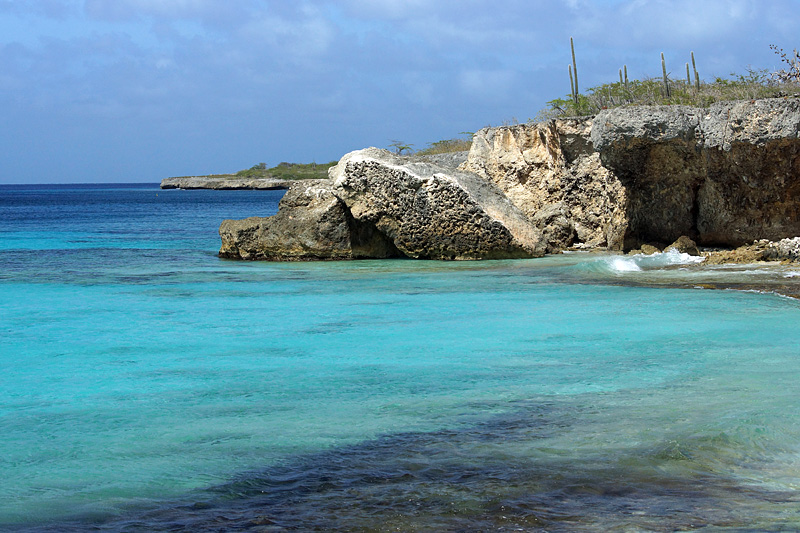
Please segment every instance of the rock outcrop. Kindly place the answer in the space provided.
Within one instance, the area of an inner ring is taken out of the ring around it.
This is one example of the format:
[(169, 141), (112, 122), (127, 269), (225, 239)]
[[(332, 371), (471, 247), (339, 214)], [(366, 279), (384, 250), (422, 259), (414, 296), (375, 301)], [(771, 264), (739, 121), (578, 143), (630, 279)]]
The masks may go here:
[(426, 259), (474, 259), (534, 257), (544, 255), (545, 248), (541, 233), (494, 185), (471, 174), (457, 171), (453, 164), (463, 162), (464, 157), (451, 156), (428, 159), (398, 157), (385, 150), (371, 148), (347, 154), (330, 172), (331, 180), (295, 183), (281, 202), (278, 214), (271, 217), (224, 221), (220, 228), (222, 243), (220, 255), (229, 258), (283, 260), (341, 259), (403, 257)]
[(601, 112), (595, 119), (590, 138), (604, 166), (616, 175), (628, 193), (626, 247), (649, 241), (671, 242), (681, 235), (687, 235), (704, 246), (740, 246), (758, 239), (777, 240), (800, 233), (800, 99), (769, 99), (765, 100), (722, 103), (703, 109), (675, 106), (640, 108), (620, 108)]
[[(699, 253), (689, 242), (705, 247), (738, 247), (763, 239), (775, 241), (800, 235), (800, 98), (720, 103), (705, 109), (678, 106), (618, 108), (601, 112), (597, 117), (484, 129), (475, 134), (470, 154), (440, 155), (436, 161), (395, 156), (383, 150), (369, 149), (348, 154), (330, 172), (330, 183), (298, 184), (290, 191), (275, 218), (222, 223), (224, 257), (284, 259), (378, 257), (400, 256), (436, 259), (466, 259), (532, 257), (569, 248), (624, 250), (663, 249), (671, 242)], [(764, 257), (789, 257), (790, 252), (756, 252), (744, 255)]]
[(476, 133), (468, 159), (461, 167), (496, 184), (511, 201), (521, 209), (544, 233), (549, 253), (573, 246), (591, 248), (606, 247), (620, 250), (627, 226), (625, 213), (626, 191), (616, 176), (602, 166), (598, 153), (594, 150), (590, 137), (593, 119), (554, 120), (545, 124), (525, 124), (499, 128), (487, 128)]
[(226, 177), (202, 176), (192, 176), (190, 177), (175, 177), (163, 179), (160, 185), (160, 189), (203, 189), (226, 190), (249, 190), (253, 189), (264, 190), (270, 190), (289, 189), (295, 180), (285, 180), (273, 178), (248, 178)]
[(371, 148), (347, 154), (330, 172), (333, 187), (355, 220), (374, 227), (389, 238), (405, 257), (431, 259), (467, 259), (533, 257), (545, 254), (542, 236), (523, 213), (491, 183), (472, 174), (445, 168), (429, 162), (401, 159), (384, 150)]
[(342, 201), (333, 193), (330, 180), (305, 180), (294, 183), (280, 203), (278, 213), (270, 217), (252, 217), (242, 220), (224, 220), (220, 227), (221, 244), (220, 257), (239, 259), (282, 260), (321, 260), (371, 258), (386, 258), (400, 255), (398, 251), (382, 233), (375, 231), (373, 226), (362, 224), (352, 218)]

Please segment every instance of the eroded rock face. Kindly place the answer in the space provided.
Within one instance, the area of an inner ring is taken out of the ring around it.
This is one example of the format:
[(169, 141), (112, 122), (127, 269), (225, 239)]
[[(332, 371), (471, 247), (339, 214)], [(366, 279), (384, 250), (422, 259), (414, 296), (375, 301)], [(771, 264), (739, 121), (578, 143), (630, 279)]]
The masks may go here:
[(671, 242), (684, 234), (707, 246), (740, 246), (758, 239), (776, 240), (800, 234), (800, 104), (797, 99), (769, 99), (765, 100), (719, 103), (706, 110), (679, 106), (618, 108), (600, 113), (595, 119), (590, 137), (604, 165), (617, 176), (628, 193), (626, 247), (649, 241)]
[(571, 246), (621, 248), (627, 225), (626, 212), (626, 191), (617, 177), (603, 166), (590, 138), (592, 119), (555, 120), (544, 124), (524, 124), (499, 128), (487, 128), (476, 133), (467, 161), (460, 167), (492, 182), (542, 230), (549, 253)]
[(353, 220), (343, 203), (333, 192), (331, 182), (327, 180), (307, 180), (293, 184), (280, 203), (278, 213), (270, 217), (253, 217), (242, 220), (224, 220), (219, 231), (222, 242), (220, 257), (240, 259), (280, 260), (284, 261), (371, 258), (385, 258), (401, 255), (389, 240), (373, 227)]
[[(773, 241), (800, 235), (800, 98), (723, 103), (705, 109), (677, 106), (616, 108), (593, 117), (484, 129), (475, 135), (470, 154), (448, 154), (431, 159), (396, 156), (384, 150), (368, 149), (347, 154), (330, 172), (331, 181), (298, 185), (287, 194), (274, 218), (223, 222), (221, 256), (273, 259), (338, 259), (398, 256), (437, 259), (469, 259), (533, 257), (571, 247), (625, 250), (663, 247), (682, 236), (705, 247), (737, 247), (762, 239)], [(743, 251), (737, 258), (769, 256), (760, 249)]]
[(384, 150), (371, 148), (347, 154), (330, 172), (336, 194), (344, 203), (355, 220), (374, 227), (385, 236), (407, 257), (433, 259), (477, 259), (543, 256), (545, 249), (541, 234), (524, 214), (490, 182), (472, 174), (445, 168), (429, 162), (400, 158)]

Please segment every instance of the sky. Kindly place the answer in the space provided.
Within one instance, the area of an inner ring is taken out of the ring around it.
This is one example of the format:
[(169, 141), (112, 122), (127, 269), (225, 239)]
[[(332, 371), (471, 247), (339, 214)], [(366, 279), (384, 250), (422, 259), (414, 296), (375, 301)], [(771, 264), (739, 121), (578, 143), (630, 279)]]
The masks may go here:
[(752, 68), (776, 70), (782, 67), (770, 44), (789, 50), (800, 47), (800, 0), (76, 0), (0, 0), (0, 183), (157, 182), (166, 177), (232, 172), (264, 162), (270, 167), (282, 162), (329, 162), (350, 151), (370, 146), (389, 147), (396, 140), (422, 150), (433, 142), (482, 128), (530, 120), (552, 100), (569, 94), (570, 36), (575, 40), (580, 89), (618, 80), (618, 69), (626, 64), (630, 79), (660, 76), (662, 51), (670, 72), (680, 78), (693, 50), (701, 78), (708, 81)]

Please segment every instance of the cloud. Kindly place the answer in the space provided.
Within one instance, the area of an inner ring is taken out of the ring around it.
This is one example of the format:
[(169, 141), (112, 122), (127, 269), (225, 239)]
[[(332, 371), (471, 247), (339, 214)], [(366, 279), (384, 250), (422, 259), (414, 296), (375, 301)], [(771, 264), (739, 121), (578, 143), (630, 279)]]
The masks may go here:
[(165, 17), (171, 19), (180, 19), (201, 17), (213, 11), (220, 3), (215, 0), (86, 0), (84, 4), (87, 15), (93, 18), (104, 20), (117, 21), (134, 19), (140, 17)]
[(316, 10), (310, 9), (303, 9), (299, 15), (292, 19), (268, 13), (261, 14), (245, 23), (240, 30), (240, 34), (247, 42), (257, 46), (267, 47), (276, 55), (299, 61), (324, 54), (328, 51), (335, 37), (336, 31), (333, 25)]
[[(702, 76), (740, 71), (747, 65), (778, 66), (768, 46), (771, 41), (788, 49), (795, 47), (797, 0), (776, 0), (766, 3), (753, 0), (494, 0), (209, 0), (0, 0), (0, 22), (6, 29), (0, 37), (0, 102), (21, 139), (35, 139), (45, 129), (53, 143), (69, 144), (80, 128), (80, 149), (62, 151), (62, 164), (100, 175), (91, 146), (101, 146), (137, 164), (130, 147), (157, 144), (161, 159), (147, 162), (154, 169), (179, 167), (192, 154), (201, 154), (214, 169), (234, 170), (238, 160), (279, 162), (304, 155), (321, 159), (338, 156), (337, 152), (400, 137), (417, 145), (512, 117), (532, 117), (550, 100), (568, 93), (569, 37), (574, 35), (582, 88), (613, 80), (624, 63), (632, 77), (660, 74), (660, 52), (665, 52), (671, 71), (680, 71), (694, 49)], [(0, 151), (0, 167), (25, 171), (28, 146), (45, 146), (20, 142), (19, 148)]]
[(462, 90), (470, 96), (482, 99), (491, 100), (506, 100), (512, 94), (517, 76), (515, 72), (507, 70), (487, 70), (469, 69), (461, 72), (459, 76), (459, 83)]

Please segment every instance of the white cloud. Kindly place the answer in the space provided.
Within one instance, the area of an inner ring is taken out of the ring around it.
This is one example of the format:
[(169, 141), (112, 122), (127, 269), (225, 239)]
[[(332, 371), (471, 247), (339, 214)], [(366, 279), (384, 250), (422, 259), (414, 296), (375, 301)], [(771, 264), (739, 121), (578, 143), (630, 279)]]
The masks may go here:
[(516, 73), (508, 70), (489, 70), (469, 69), (461, 72), (459, 76), (459, 82), (461, 89), (471, 97), (487, 99), (492, 99), (505, 100), (512, 92), (516, 78)]
[(175, 19), (182, 18), (193, 18), (205, 14), (218, 5), (218, 1), (214, 0), (85, 0), (85, 8), (88, 16), (106, 20), (122, 20), (140, 17), (163, 17)]
[(245, 40), (258, 46), (267, 46), (271, 48), (273, 53), (285, 57), (305, 61), (328, 52), (334, 40), (335, 30), (330, 22), (315, 12), (306, 10), (301, 17), (293, 20), (288, 18), (265, 13), (256, 18), (249, 21), (242, 26), (240, 33)]

